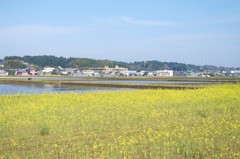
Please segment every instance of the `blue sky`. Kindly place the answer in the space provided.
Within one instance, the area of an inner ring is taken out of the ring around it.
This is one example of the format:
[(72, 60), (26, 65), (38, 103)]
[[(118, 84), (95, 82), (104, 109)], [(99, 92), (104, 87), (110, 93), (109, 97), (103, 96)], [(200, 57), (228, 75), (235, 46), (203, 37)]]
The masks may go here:
[(20, 56), (29, 55), (52, 55), (68, 57), (84, 57), (98, 59), (106, 59), (129, 62), (150, 60), (154, 60), (172, 62), (181, 62), (190, 64), (240, 67), (240, 0), (134, 0), (123, 0), (119, 1), (107, 0), (91, 0), (87, 1), (79, 0), (43, 0), (39, 1), (27, 0), (0, 0), (0, 57), (16, 55)]

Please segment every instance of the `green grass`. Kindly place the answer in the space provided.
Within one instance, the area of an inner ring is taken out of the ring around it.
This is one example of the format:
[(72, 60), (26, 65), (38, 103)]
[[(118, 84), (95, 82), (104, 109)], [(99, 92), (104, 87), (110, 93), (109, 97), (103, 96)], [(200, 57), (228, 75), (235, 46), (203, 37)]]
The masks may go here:
[(226, 85), (211, 86), (207, 88), (196, 90), (141, 90), (129, 92), (107, 92), (76, 94), (45, 94), (23, 95), (0, 95), (0, 158), (125, 158), (217, 158), (240, 158), (240, 138), (240, 84), (228, 84)]

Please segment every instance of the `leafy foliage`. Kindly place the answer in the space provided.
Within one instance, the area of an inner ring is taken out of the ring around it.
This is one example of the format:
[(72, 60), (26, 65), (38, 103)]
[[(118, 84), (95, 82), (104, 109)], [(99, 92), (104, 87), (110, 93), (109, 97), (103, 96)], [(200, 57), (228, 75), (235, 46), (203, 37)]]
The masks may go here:
[(51, 67), (57, 67), (59, 66), (64, 67), (68, 67), (70, 62), (74, 59), (76, 58), (72, 58), (56, 57), (51, 55), (47, 56), (48, 55), (44, 55), (42, 56), (26, 56), (22, 57), (14, 56), (7, 56), (3, 59), (8, 60), (21, 60), (28, 63), (36, 65), (40, 67), (50, 66)]
[(40, 133), (40, 135), (44, 136), (49, 135), (50, 129), (50, 128), (46, 126), (42, 126), (44, 127), (41, 127), (39, 131)]
[(26, 68), (26, 67), (25, 63), (24, 65), (22, 61), (18, 60), (5, 60), (4, 63), (4, 67), (7, 69), (15, 69), (16, 68), (21, 69)]
[(24, 57), (16, 56), (7, 56), (3, 59), (6, 60), (21, 60), (30, 64), (33, 64), (38, 66), (41, 68), (48, 66), (52, 67), (56, 67), (60, 66), (64, 68), (72, 67), (76, 68), (85, 69), (95, 67), (105, 67), (103, 66), (113, 67), (117, 65), (121, 67), (126, 67), (130, 69), (131, 70), (136, 70), (141, 71), (139, 70), (152, 71), (166, 69), (168, 69), (176, 71), (197, 71), (218, 69), (217, 67), (213, 66), (204, 66), (202, 67), (194, 65), (190, 65), (182, 63), (172, 62), (162, 62), (154, 60), (152, 61), (148, 61), (130, 62), (130, 63), (118, 61), (104, 60), (99, 60), (87, 58), (75, 58), (71, 57), (69, 58), (61, 57), (57, 57), (52, 55), (46, 56), (48, 55), (44, 55), (42, 56), (22, 56)]

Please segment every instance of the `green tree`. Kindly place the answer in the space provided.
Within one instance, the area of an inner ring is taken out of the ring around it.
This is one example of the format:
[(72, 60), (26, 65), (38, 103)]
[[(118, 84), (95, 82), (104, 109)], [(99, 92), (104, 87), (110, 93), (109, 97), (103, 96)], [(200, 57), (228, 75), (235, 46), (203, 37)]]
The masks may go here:
[(22, 61), (16, 60), (5, 60), (4, 63), (4, 68), (7, 69), (22, 69), (27, 67)]

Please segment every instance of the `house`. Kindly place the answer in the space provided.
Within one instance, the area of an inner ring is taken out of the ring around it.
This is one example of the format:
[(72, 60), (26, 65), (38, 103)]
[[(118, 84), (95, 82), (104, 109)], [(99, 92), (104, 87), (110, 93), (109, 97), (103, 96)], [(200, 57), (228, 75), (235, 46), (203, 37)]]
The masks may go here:
[(96, 73), (105, 73), (105, 74), (113, 72), (113, 69), (108, 67), (109, 66), (106, 66), (104, 67), (90, 68), (90, 70), (94, 71)]
[(138, 76), (148, 76), (148, 72), (146, 71), (140, 71), (139, 73), (138, 71)]
[(47, 74), (50, 75), (54, 72), (55, 68), (45, 67), (42, 71), (43, 74)]
[(231, 72), (230, 70), (230, 75), (233, 76), (240, 76), (240, 70), (232, 70)]
[(201, 75), (200, 73), (200, 77), (210, 77), (210, 75), (206, 73), (202, 73)]
[(8, 74), (9, 73), (4, 70), (0, 70), (0, 76), (7, 76)]
[(95, 74), (96, 73), (92, 70), (83, 70), (82, 73), (82, 75), (89, 76), (94, 76)]
[(119, 72), (123, 72), (128, 71), (128, 68), (120, 67), (116, 65), (114, 68), (111, 68), (107, 66), (103, 67), (93, 68), (89, 69), (92, 70), (96, 73), (103, 73), (108, 74), (113, 72), (117, 72), (115, 73)]
[(198, 77), (202, 75), (202, 73), (198, 73), (190, 71), (186, 71), (188, 72), (184, 72), (183, 75), (187, 77)]
[(115, 68), (112, 68), (113, 71), (118, 72), (127, 72), (128, 70), (128, 68), (120, 67), (116, 65)]
[(133, 70), (129, 71), (125, 71), (127, 70), (118, 72), (115, 73), (114, 71), (115, 75), (122, 76), (137, 76), (137, 74), (138, 76), (137, 71), (131, 71)]
[(15, 75), (18, 76), (28, 76), (29, 75), (27, 70), (23, 69), (24, 70), (19, 70), (15, 72)]
[(80, 71), (78, 69), (74, 68), (63, 68), (65, 69), (61, 69), (60, 71), (62, 75), (69, 75), (73, 76), (73, 75), (78, 73)]
[(29, 68), (25, 70), (27, 71), (29, 75), (37, 75), (37, 73), (36, 69)]
[(156, 76), (167, 77), (169, 77), (173, 76), (173, 70), (157, 70), (156, 72)]

